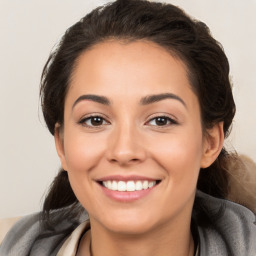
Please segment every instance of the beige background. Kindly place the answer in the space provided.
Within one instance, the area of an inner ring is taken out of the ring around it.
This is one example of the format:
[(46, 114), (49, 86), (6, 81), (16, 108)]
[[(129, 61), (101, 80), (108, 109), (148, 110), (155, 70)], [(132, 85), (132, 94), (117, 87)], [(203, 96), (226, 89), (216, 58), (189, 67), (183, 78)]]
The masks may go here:
[[(83, 0), (0, 0), (0, 121), (0, 200), (1, 204), (0, 211), (0, 218), (23, 215), (39, 210), (42, 203), (42, 197), (58, 169), (59, 163), (55, 150), (53, 139), (47, 130), (41, 116), (38, 98), (40, 74), (50, 51), (60, 38), (66, 29), (94, 7), (107, 1)], [(231, 66), (231, 75), (234, 86), (234, 93), (238, 111), (235, 120), (231, 137), (228, 147), (232, 150), (236, 149), (239, 153), (247, 154), (256, 161), (256, 137), (255, 133), (256, 123), (256, 78), (255, 74), (256, 62), (256, 0), (175, 0), (169, 1), (180, 6), (193, 16), (205, 22), (210, 28), (213, 34), (222, 44), (229, 58)]]

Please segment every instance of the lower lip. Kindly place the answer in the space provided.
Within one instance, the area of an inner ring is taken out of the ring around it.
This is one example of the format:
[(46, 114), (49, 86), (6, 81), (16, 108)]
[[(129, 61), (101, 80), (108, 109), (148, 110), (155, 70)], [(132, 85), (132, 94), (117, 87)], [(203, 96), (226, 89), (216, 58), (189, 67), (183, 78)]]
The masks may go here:
[(146, 196), (150, 193), (152, 192), (152, 191), (157, 185), (154, 186), (150, 188), (143, 190), (127, 192), (122, 192), (114, 190), (107, 189), (107, 188), (101, 185), (100, 185), (102, 189), (106, 196), (117, 201), (124, 202), (130, 202), (138, 200)]

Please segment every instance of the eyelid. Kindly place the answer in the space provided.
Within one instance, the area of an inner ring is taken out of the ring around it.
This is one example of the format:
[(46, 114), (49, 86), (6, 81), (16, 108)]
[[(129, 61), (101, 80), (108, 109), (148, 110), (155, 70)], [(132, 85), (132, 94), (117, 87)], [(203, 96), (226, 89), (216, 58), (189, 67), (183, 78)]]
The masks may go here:
[(176, 125), (178, 125), (179, 124), (176, 118), (165, 113), (156, 113), (158, 114), (154, 114), (154, 115), (149, 117), (147, 123), (146, 121), (146, 125), (150, 125), (149, 122), (150, 122), (158, 118), (165, 118), (169, 120), (170, 122), (170, 124), (162, 125), (163, 126), (159, 125), (153, 125), (151, 126), (155, 126), (161, 128), (165, 128), (169, 126)]
[[(98, 113), (91, 113), (93, 114), (88, 114), (84, 116), (80, 119), (79, 118), (78, 124), (80, 124), (84, 126), (84, 127), (98, 129), (96, 128), (100, 128), (105, 125), (110, 124), (110, 122), (109, 122), (107, 117), (105, 115)], [(99, 117), (103, 119), (106, 123), (98, 126), (89, 125), (85, 124), (85, 121), (91, 119), (89, 118), (93, 118), (94, 117)]]

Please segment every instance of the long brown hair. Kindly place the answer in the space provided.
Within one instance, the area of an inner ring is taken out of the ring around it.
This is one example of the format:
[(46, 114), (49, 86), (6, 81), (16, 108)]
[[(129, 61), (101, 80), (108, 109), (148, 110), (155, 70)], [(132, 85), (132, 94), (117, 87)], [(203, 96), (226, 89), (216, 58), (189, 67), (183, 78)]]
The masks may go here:
[[(153, 42), (165, 48), (186, 64), (191, 87), (198, 97), (201, 113), (202, 126), (204, 130), (219, 122), (224, 122), (224, 136), (228, 136), (230, 127), (235, 113), (235, 107), (229, 77), (229, 63), (221, 45), (212, 37), (208, 28), (204, 23), (191, 18), (180, 9), (174, 5), (138, 0), (117, 0), (117, 1), (95, 9), (67, 30), (57, 48), (50, 56), (43, 70), (41, 82), (41, 98), (43, 114), (49, 130), (54, 135), (54, 128), (56, 123), (63, 124), (64, 108), (64, 103), (70, 80), (77, 58), (85, 51), (94, 45), (107, 39), (135, 41), (140, 40), (145, 40)], [(227, 195), (227, 164), (232, 156), (223, 148), (219, 156), (211, 166), (200, 172), (197, 188), (211, 195), (222, 198)], [(53, 182), (45, 201), (43, 210), (47, 216), (51, 210), (70, 206), (68, 214), (77, 214), (79, 203), (70, 186), (68, 176), (62, 168)]]

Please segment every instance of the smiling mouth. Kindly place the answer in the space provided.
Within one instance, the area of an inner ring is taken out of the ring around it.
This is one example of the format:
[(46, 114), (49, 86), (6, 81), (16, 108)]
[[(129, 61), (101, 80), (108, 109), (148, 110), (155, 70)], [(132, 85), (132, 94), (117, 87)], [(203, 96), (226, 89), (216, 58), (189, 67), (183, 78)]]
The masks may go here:
[(149, 180), (151, 181), (145, 180), (140, 181), (140, 180), (135, 181), (129, 180), (131, 181), (125, 181), (111, 180), (108, 180), (99, 182), (99, 184), (106, 188), (113, 191), (126, 192), (130, 192), (146, 190), (152, 188), (161, 182), (160, 180), (154, 180), (156, 181)]

